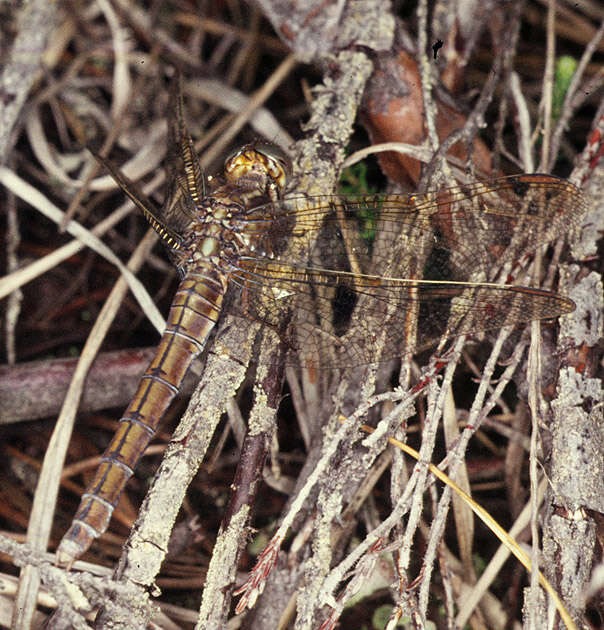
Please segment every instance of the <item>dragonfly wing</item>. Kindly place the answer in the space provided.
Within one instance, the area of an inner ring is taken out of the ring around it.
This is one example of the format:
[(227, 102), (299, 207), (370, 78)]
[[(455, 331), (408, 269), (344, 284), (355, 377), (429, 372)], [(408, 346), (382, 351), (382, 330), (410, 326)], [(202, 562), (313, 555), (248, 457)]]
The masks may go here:
[(192, 139), (185, 125), (181, 79), (178, 75), (173, 81), (170, 92), (170, 98), (168, 120), (168, 147), (166, 160), (167, 178), (169, 185), (168, 193), (161, 212), (166, 223), (174, 229), (179, 230), (186, 228), (197, 215), (196, 211), (205, 195), (205, 185), (202, 170), (194, 146)]
[[(290, 323), (290, 330), (284, 337), (296, 355), (294, 363), (315, 364), (319, 356), (321, 363), (343, 366), (350, 366), (371, 363), (408, 352), (417, 352), (437, 343), (444, 336), (456, 336), (501, 328), (506, 325), (515, 325), (537, 319), (552, 318), (575, 309), (572, 301), (551, 292), (525, 287), (479, 283), (436, 282), (384, 277), (314, 268), (299, 268), (272, 262), (246, 261), (232, 278), (238, 289), (237, 301), (243, 317), (253, 318), (281, 332), (285, 323)], [(380, 356), (376, 358), (376, 348), (381, 348)], [(421, 324), (416, 328), (414, 323), (417, 319)]]
[(514, 261), (577, 224), (585, 209), (585, 201), (575, 186), (553, 177), (520, 175), (421, 195), (380, 195), (369, 198), (329, 196), (289, 200), (250, 211), (250, 230), (259, 234), (257, 256), (234, 262), (232, 278), (239, 293), (241, 317), (251, 317), (279, 330), (285, 320), (291, 322), (294, 332), (285, 337), (301, 363), (316, 363), (317, 356), (331, 364), (350, 365), (375, 362), (377, 347), (383, 347), (382, 358), (427, 348), (445, 335), (452, 336), (474, 333), (536, 320), (552, 318), (574, 310), (572, 301), (548, 291), (487, 281), (508, 261)]
[[(538, 248), (565, 234), (578, 224), (586, 208), (586, 202), (580, 191), (567, 181), (548, 175), (519, 175), (452, 187), (436, 194), (414, 195), (411, 201), (419, 214), (429, 215), (434, 244), (432, 248), (433, 272), (440, 273), (434, 266), (445, 268), (452, 277), (469, 281), (478, 277), (492, 278), (504, 263), (515, 263)], [(397, 202), (387, 201), (384, 213), (396, 224), (399, 213)]]
[(111, 162), (95, 152), (91, 150), (94, 156), (100, 164), (104, 166), (122, 190), (141, 212), (147, 220), (160, 236), (168, 247), (172, 249), (176, 249), (180, 246), (181, 240), (180, 234), (169, 227), (164, 221), (161, 213), (157, 207), (142, 191), (136, 183), (132, 181), (118, 168)]
[[(429, 249), (428, 259), (418, 275), (429, 279), (460, 280), (466, 281), (492, 277), (504, 263), (515, 262), (578, 225), (587, 207), (586, 200), (578, 189), (567, 181), (548, 175), (519, 175), (448, 188), (441, 191), (407, 195), (340, 196), (335, 195), (306, 198), (290, 198), (276, 204), (253, 210), (255, 230), (268, 235), (276, 253), (286, 251), (294, 239), (298, 250), (288, 262), (305, 265), (317, 252), (323, 257), (333, 250), (335, 241), (343, 240), (352, 265), (355, 257), (362, 272), (406, 277), (405, 260), (392, 261), (394, 249), (408, 249), (414, 254), (425, 245)], [(338, 243), (334, 251), (340, 256), (341, 247)]]

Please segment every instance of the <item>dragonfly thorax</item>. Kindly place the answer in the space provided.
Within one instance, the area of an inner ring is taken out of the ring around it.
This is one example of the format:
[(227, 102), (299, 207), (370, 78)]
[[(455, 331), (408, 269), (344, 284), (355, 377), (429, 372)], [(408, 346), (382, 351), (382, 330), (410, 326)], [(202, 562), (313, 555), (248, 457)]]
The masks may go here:
[[(252, 181), (262, 177), (258, 174), (251, 178), (245, 177), (245, 182), (228, 183), (217, 190), (209, 197), (203, 200), (199, 208), (199, 220), (192, 222), (182, 238), (180, 249), (172, 253), (173, 260), (183, 275), (192, 269), (200, 266), (209, 265), (222, 272), (237, 265), (240, 259), (253, 254), (273, 258), (273, 254), (265, 232), (258, 229), (258, 222), (264, 225), (274, 225), (273, 221), (267, 220), (262, 211), (271, 199), (268, 192), (268, 182), (263, 195), (259, 189), (246, 185)], [(261, 217), (244, 204), (250, 204), (249, 199), (253, 199), (258, 206)]]
[(196, 209), (197, 219), (191, 223), (182, 238), (182, 247), (176, 263), (182, 273), (205, 262), (220, 269), (231, 268), (241, 257), (260, 252), (272, 259), (272, 252), (267, 245), (267, 234), (258, 228), (258, 219), (265, 224), (272, 225), (260, 210), (260, 218), (253, 209), (267, 208), (279, 199), (284, 189), (289, 169), (289, 161), (285, 155), (265, 145), (246, 145), (226, 159), (224, 177), (225, 183), (198, 204)]

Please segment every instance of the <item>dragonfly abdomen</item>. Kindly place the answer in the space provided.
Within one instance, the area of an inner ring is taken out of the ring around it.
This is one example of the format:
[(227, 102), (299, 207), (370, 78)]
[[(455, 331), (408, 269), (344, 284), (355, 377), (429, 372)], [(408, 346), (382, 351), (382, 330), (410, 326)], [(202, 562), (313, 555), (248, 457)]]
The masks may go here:
[(188, 273), (181, 282), (172, 303), (166, 328), (154, 357), (144, 374), (133, 398), (121, 419), (117, 431), (102, 457), (101, 464), (83, 496), (70, 528), (64, 536), (57, 551), (57, 561), (59, 565), (69, 567), (75, 559), (85, 552), (96, 538), (106, 531), (113, 511), (126, 484), (143, 453), (156, 432), (167, 410), (175, 397), (192, 362), (201, 352), (221, 310), (225, 287), (224, 279), (216, 272)]

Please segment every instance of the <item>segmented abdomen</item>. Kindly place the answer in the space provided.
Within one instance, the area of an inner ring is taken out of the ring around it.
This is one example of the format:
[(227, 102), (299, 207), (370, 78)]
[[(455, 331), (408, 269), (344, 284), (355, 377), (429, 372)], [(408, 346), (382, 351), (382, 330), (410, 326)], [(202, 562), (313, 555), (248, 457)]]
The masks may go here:
[(62, 539), (57, 552), (57, 564), (68, 567), (87, 550), (93, 541), (107, 529), (113, 511), (126, 484), (136, 465), (159, 426), (164, 415), (178, 391), (191, 363), (203, 349), (208, 336), (218, 317), (222, 305), (225, 283), (216, 273), (210, 271), (206, 273), (188, 273), (180, 284), (172, 303), (166, 328), (154, 357), (141, 379), (135, 395), (122, 417), (118, 428), (105, 453), (92, 481), (83, 495), (78, 509), (70, 527)]

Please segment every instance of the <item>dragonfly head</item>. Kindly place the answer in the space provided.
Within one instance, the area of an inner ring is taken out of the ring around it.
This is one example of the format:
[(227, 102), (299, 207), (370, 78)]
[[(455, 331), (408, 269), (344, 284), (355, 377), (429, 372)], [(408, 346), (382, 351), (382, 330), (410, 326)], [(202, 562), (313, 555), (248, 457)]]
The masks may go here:
[(291, 173), (291, 162), (288, 156), (277, 146), (265, 143), (256, 143), (246, 145), (229, 155), (225, 162), (224, 172), (227, 180), (234, 183), (249, 178), (264, 177), (267, 181), (267, 185), (277, 197), (281, 196), (285, 188), (287, 180)]

